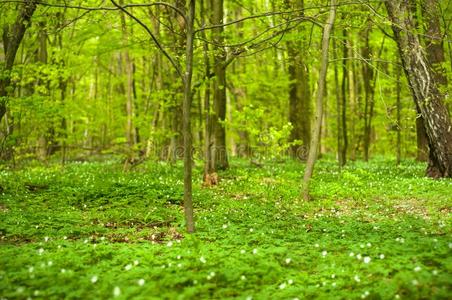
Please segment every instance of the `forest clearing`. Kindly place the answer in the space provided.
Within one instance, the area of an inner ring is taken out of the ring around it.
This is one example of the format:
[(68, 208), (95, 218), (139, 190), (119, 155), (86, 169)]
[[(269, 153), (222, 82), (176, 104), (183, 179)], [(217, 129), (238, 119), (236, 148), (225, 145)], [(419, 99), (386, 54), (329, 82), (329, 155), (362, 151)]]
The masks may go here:
[(127, 0), (0, 0), (0, 299), (452, 299), (452, 106), (449, 85), (452, 79), (452, 2), (447, 0), (179, 0), (157, 1)]

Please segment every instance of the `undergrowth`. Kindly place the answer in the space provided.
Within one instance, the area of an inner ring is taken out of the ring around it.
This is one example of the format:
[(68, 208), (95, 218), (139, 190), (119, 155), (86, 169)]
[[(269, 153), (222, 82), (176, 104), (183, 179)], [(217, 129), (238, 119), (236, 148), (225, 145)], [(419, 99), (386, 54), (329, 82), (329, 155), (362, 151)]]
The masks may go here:
[(181, 164), (147, 162), (126, 173), (118, 162), (86, 163), (30, 167), (19, 170), (2, 169), (0, 176), (0, 299), (226, 299), (230, 298), (249, 299), (450, 299), (452, 295), (452, 262), (451, 215), (452, 183), (450, 179), (432, 180), (424, 177), (424, 165), (409, 160), (396, 167), (390, 160), (376, 159), (369, 163), (353, 162), (340, 171), (334, 161), (326, 159), (317, 164), (312, 186), (313, 202), (299, 201), (299, 186), (304, 167), (300, 162), (266, 163), (261, 169), (242, 160), (234, 160), (230, 170), (220, 173), (221, 181), (217, 187), (202, 188), (202, 168), (200, 162), (194, 171), (194, 199), (197, 233), (190, 235), (185, 234), (182, 206), (183, 189)]

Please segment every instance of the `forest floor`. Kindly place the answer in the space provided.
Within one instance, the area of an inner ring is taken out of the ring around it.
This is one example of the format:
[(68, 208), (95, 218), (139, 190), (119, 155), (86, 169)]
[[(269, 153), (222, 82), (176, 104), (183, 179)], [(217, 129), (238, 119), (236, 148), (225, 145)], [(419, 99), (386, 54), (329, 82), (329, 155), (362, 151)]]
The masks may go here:
[(323, 159), (317, 164), (312, 185), (314, 202), (298, 201), (300, 179), (305, 165), (295, 162), (267, 163), (260, 169), (242, 160), (233, 160), (231, 170), (220, 173), (222, 180), (219, 186), (204, 189), (201, 184), (202, 168), (200, 162), (195, 169), (194, 197), (197, 232), (191, 235), (184, 234), (182, 199), (182, 166), (163, 163), (147, 162), (124, 174), (119, 162), (89, 163), (72, 163), (67, 165), (31, 166), (18, 170), (3, 169), (0, 174), (0, 299), (109, 299), (288, 299), (452, 299), (452, 180), (433, 180), (423, 177), (425, 165), (407, 160), (397, 167), (392, 160), (376, 159), (369, 163), (351, 162), (340, 173), (334, 160)]

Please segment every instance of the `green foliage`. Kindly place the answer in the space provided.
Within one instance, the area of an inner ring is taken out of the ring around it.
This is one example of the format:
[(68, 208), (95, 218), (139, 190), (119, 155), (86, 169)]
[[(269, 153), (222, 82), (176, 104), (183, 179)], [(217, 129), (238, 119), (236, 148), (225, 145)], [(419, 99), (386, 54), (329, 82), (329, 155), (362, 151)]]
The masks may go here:
[[(56, 165), (44, 167), (38, 165), (17, 171), (5, 169), (0, 172), (1, 197), (0, 202), (0, 298), (89, 299), (112, 298), (116, 290), (117, 299), (245, 299), (251, 297), (255, 299), (360, 299), (445, 299), (450, 298), (452, 268), (451, 255), (450, 180), (431, 180), (423, 177), (424, 165), (409, 160), (394, 168), (394, 162), (378, 158), (369, 163), (355, 162), (339, 171), (334, 160), (320, 160), (312, 184), (314, 202), (299, 201), (299, 182), (304, 167), (295, 161), (284, 164), (266, 163), (263, 168), (253, 168), (246, 161), (234, 160), (231, 170), (220, 173), (221, 185), (207, 189), (202, 187), (199, 180), (195, 181), (194, 192), (197, 232), (187, 236), (183, 229), (181, 164), (174, 166), (163, 163), (148, 162), (127, 173), (122, 173), (122, 166), (114, 161), (103, 163), (72, 163), (63, 168)], [(201, 178), (202, 169), (198, 166), (195, 170), (195, 178)]]

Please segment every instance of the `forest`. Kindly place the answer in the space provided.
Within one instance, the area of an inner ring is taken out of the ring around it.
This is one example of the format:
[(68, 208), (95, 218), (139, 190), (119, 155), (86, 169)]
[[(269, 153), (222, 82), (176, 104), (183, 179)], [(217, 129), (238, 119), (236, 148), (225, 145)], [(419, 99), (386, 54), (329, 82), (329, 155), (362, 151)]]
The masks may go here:
[(448, 0), (0, 0), (0, 299), (442, 299), (452, 299), (452, 104), (449, 87), (452, 77), (452, 2)]

